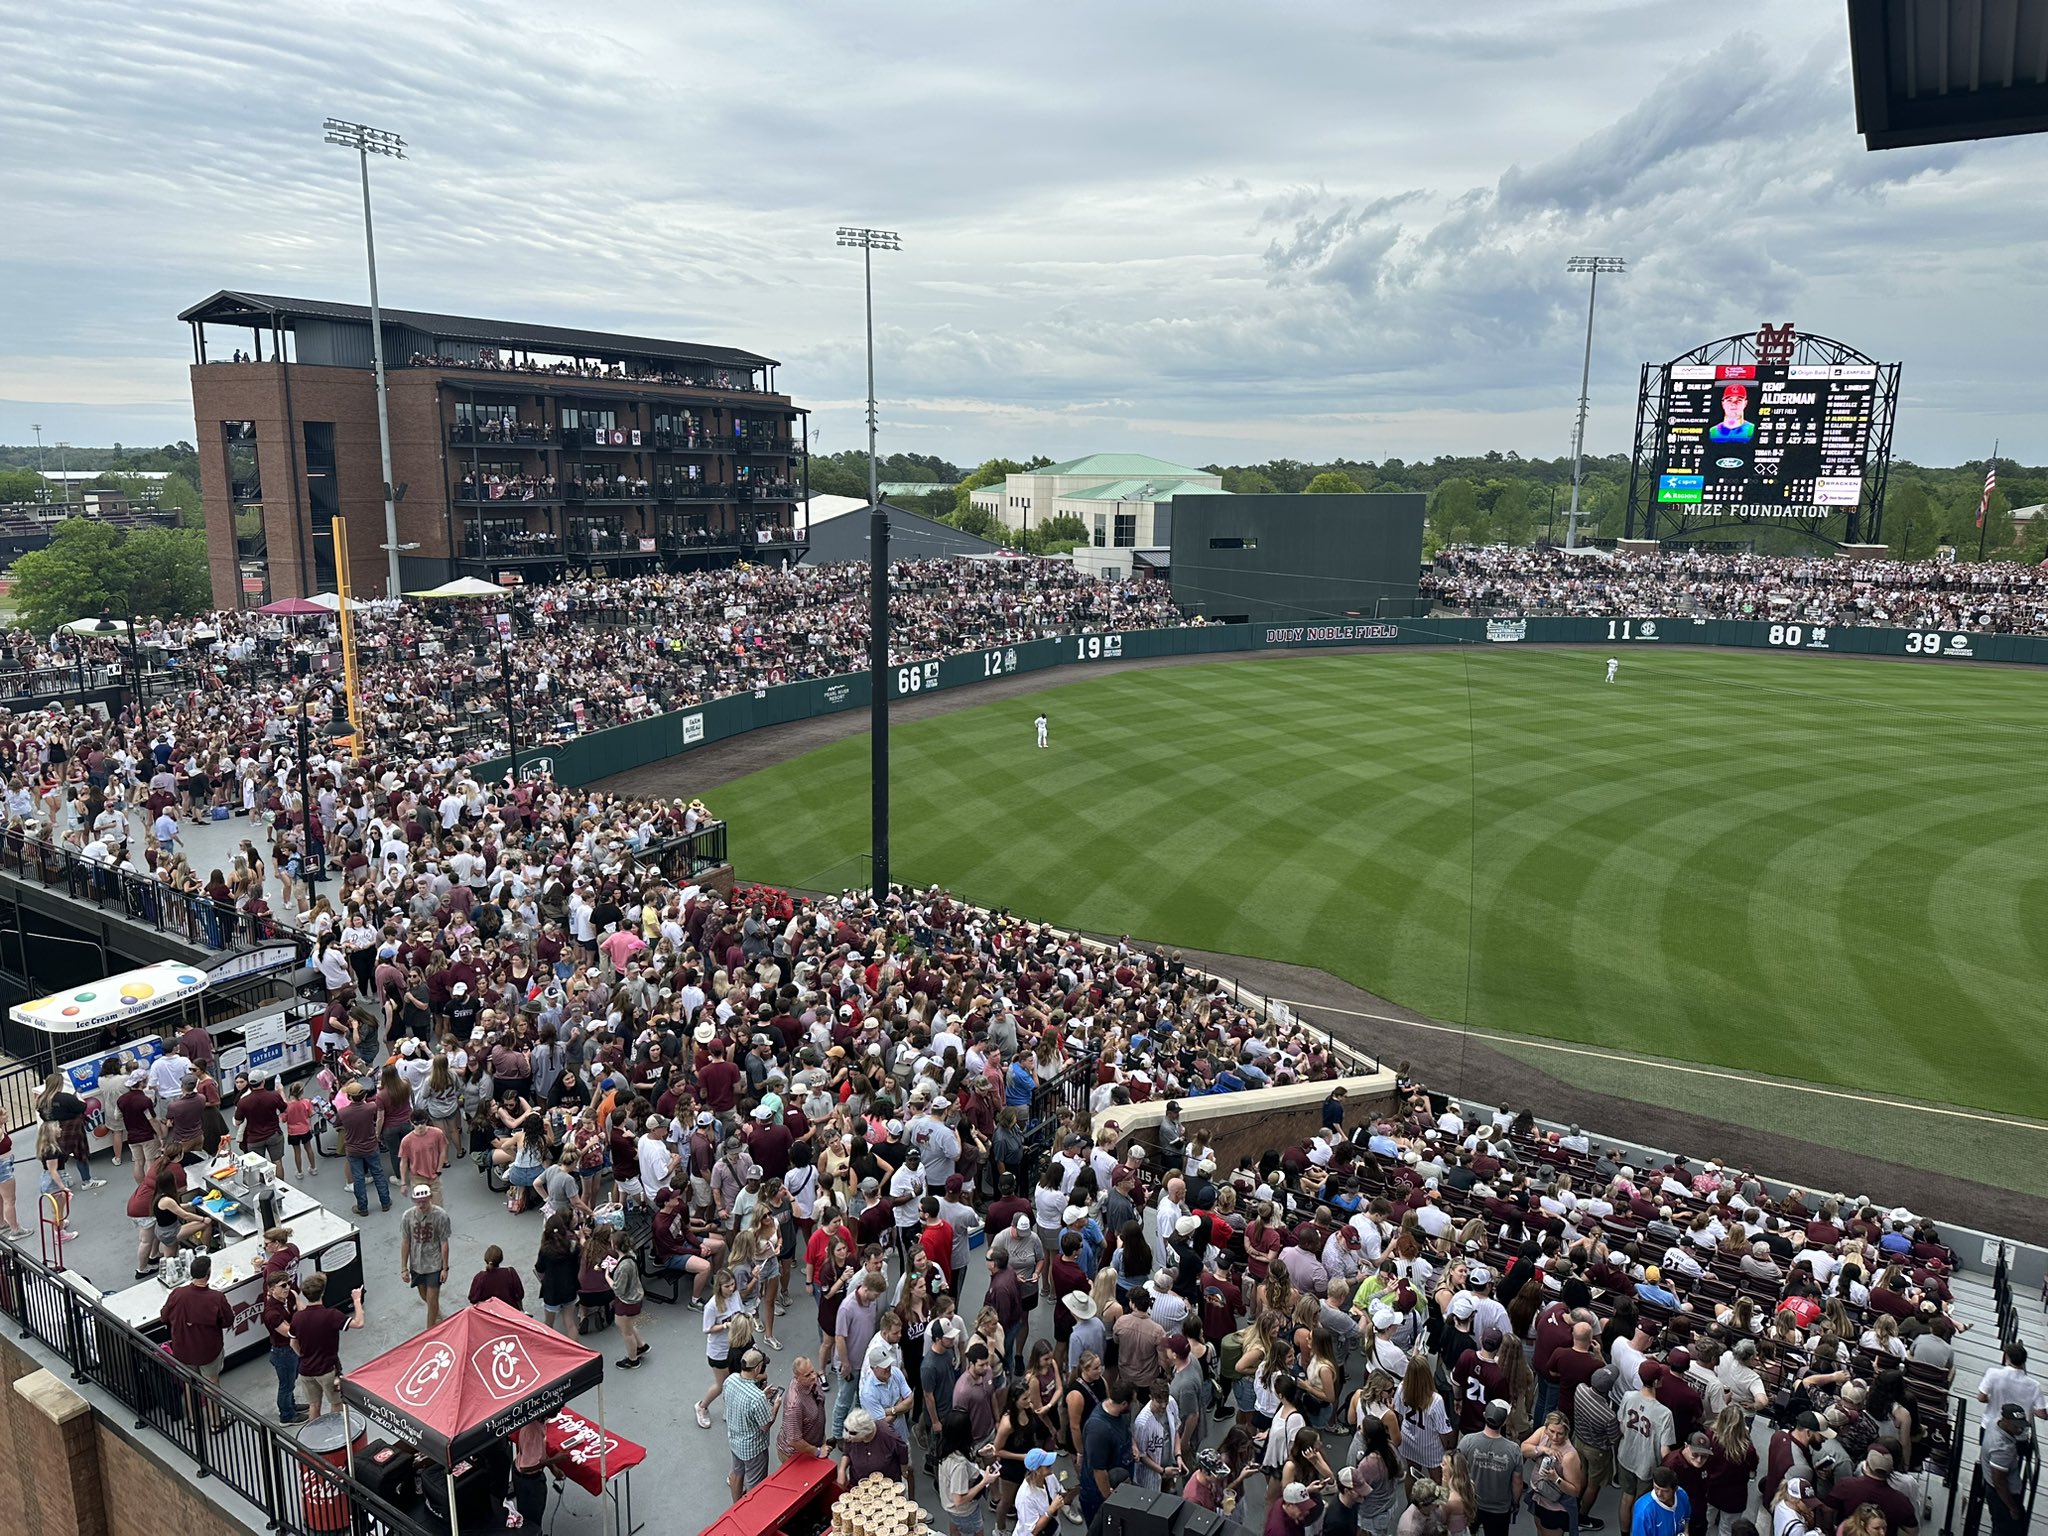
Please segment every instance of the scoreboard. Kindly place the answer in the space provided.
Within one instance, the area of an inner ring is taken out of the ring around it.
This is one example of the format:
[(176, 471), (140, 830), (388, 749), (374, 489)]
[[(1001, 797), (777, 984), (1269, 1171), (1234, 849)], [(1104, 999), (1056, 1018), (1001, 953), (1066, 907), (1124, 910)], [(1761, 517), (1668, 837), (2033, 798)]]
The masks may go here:
[(1655, 496), (1661, 506), (1753, 517), (1822, 517), (1860, 504), (1878, 390), (1878, 367), (1873, 364), (1765, 364), (1671, 364), (1664, 368), (1664, 424)]

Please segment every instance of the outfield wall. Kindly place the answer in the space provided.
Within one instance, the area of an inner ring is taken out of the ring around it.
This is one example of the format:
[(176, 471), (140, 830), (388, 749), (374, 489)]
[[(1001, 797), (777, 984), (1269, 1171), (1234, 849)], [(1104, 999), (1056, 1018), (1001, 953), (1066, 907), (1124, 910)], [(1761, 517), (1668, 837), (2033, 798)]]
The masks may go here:
[[(1623, 618), (1534, 617), (1525, 619), (1444, 618), (1377, 621), (1337, 619), (1074, 635), (970, 652), (894, 667), (886, 680), (892, 700), (966, 687), (1018, 673), (1162, 656), (1385, 645), (1528, 644), (1605, 647), (1700, 646), (2048, 665), (2048, 637), (1679, 617)], [(587, 784), (753, 730), (870, 706), (870, 675), (864, 671), (766, 688), (599, 731), (521, 755), (522, 775), (548, 770), (563, 783)], [(478, 766), (485, 777), (497, 777), (509, 769), (509, 759), (499, 758)]]

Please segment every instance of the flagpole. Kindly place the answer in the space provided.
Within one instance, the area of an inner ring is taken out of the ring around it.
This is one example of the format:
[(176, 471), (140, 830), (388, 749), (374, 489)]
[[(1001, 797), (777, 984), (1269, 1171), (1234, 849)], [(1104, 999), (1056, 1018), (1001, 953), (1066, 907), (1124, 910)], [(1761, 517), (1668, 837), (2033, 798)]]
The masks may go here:
[(1981, 564), (1985, 557), (1988, 528), (1988, 503), (1996, 485), (1996, 464), (1999, 440), (1995, 438), (1993, 454), (1987, 465), (1987, 470), (1977, 521), (1980, 537), (1977, 561)]

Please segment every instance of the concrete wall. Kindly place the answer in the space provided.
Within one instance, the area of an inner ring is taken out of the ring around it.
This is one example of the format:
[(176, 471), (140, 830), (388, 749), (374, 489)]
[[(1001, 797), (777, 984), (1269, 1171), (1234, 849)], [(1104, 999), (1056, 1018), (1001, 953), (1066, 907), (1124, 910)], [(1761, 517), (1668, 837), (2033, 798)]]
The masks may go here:
[[(1190, 1130), (1200, 1128), (1215, 1145), (1219, 1174), (1235, 1166), (1242, 1155), (1256, 1159), (1266, 1151), (1278, 1151), (1308, 1139), (1321, 1124), (1321, 1105), (1336, 1086), (1347, 1089), (1347, 1125), (1355, 1126), (1394, 1104), (1395, 1074), (1383, 1070), (1323, 1081), (1268, 1088), (1245, 1093), (1181, 1099), (1182, 1122)], [(1108, 1117), (1116, 1119), (1126, 1144), (1134, 1140), (1155, 1151), (1157, 1129), (1164, 1116), (1164, 1099), (1138, 1105), (1125, 1106)]]

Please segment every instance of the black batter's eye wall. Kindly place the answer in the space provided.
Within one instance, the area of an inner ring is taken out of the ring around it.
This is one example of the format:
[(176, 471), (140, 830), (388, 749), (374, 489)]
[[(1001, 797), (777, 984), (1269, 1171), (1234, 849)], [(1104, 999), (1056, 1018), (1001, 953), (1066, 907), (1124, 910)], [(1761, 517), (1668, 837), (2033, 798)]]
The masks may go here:
[(1426, 498), (1421, 492), (1322, 495), (1181, 495), (1173, 501), (1171, 581), (1175, 601), (1189, 612), (1220, 621), (1266, 622), (1315, 618), (1394, 619), (1416, 616)]

